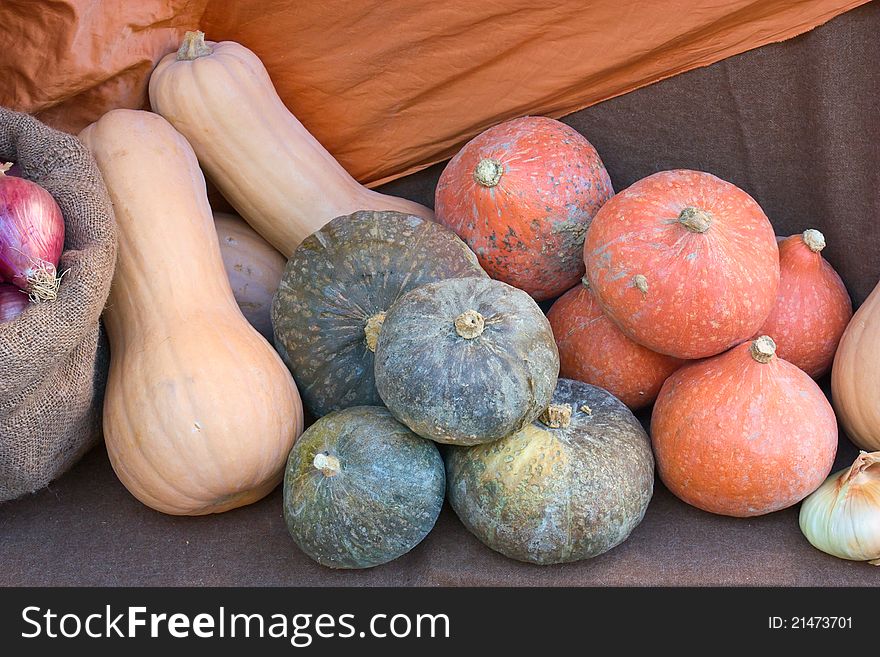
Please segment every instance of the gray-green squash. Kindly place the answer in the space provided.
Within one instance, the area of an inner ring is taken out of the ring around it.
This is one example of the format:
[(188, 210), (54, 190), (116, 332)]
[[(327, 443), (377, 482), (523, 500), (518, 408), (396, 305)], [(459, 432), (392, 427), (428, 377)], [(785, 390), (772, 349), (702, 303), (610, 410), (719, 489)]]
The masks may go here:
[(446, 456), (449, 502), (463, 523), (480, 540), (489, 547), (513, 559), (540, 564), (569, 562), (594, 557), (622, 543), (642, 520), (653, 493), (654, 462), (647, 434), (628, 408), (606, 390), (581, 382), (560, 378), (551, 405), (538, 421), (497, 442), (469, 447), (449, 447)]
[(432, 221), (396, 212), (362, 211), (334, 219), (301, 243), (288, 262), (272, 306), (272, 318), (276, 347), (293, 374), (305, 406), (316, 417), (348, 406), (381, 404), (374, 382), (374, 349), (386, 310), (404, 293), (422, 284), (457, 276), (486, 276), (472, 251), (450, 230)]
[(533, 421), (550, 402), (559, 372), (559, 356), (550, 325), (540, 308), (528, 294), (504, 283), (486, 278), (471, 277), (439, 281), (413, 289), (397, 301), (388, 312), (377, 344), (375, 368), (376, 385), (383, 402), (398, 419), (420, 435), (442, 443), (469, 445), (492, 441), (507, 436)]
[(283, 512), (288, 529), (295, 542), (312, 559), (331, 568), (367, 568), (388, 562), (410, 551), (431, 531), (441, 510), (445, 493), (445, 478), (443, 461), (435, 444), (416, 435), (394, 419), (385, 407), (360, 406), (335, 411), (316, 421), (295, 443), (289, 457), (284, 477)]

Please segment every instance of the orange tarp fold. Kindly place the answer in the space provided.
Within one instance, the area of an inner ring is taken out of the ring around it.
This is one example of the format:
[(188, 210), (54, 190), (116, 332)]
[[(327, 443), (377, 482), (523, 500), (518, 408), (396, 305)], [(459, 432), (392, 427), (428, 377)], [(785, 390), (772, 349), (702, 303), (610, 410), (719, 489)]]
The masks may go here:
[[(756, 47), (798, 35), (868, 0), (657, 0), (597, 0), (592, 2), (515, 0), (448, 0), (438, 3), (386, 0), (64, 0), (36, 4), (29, 0), (4, 0), (0, 7), (0, 105), (34, 113), (56, 127), (75, 132), (111, 108), (146, 106), (146, 79), (160, 56), (176, 49), (184, 30), (200, 27), (210, 40), (235, 40), (254, 50), (263, 60), (284, 102), (311, 132), (363, 183), (378, 184), (450, 157), (468, 139), (489, 126), (517, 115), (540, 114), (558, 117), (659, 80)], [(681, 104), (698, 103), (700, 98), (683, 98)]]

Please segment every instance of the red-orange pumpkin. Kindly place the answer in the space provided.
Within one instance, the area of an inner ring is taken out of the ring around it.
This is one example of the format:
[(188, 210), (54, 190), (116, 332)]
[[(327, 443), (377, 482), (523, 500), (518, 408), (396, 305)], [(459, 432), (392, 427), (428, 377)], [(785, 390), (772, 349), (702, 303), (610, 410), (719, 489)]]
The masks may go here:
[(715, 355), (755, 335), (774, 305), (779, 278), (779, 257), (773, 227), (757, 203), (743, 190), (710, 174), (696, 171), (676, 170), (657, 173), (633, 184), (606, 203), (594, 218), (587, 235), (584, 254), (589, 282), (605, 311), (631, 339), (657, 352), (691, 360)]
[(682, 365), (681, 360), (654, 352), (628, 339), (614, 323), (606, 317), (585, 280), (567, 292), (554, 303), (547, 315), (554, 333), (560, 356), (560, 376), (585, 382), (608, 390), (634, 411), (653, 402), (667, 377)]
[(585, 233), (593, 216), (613, 193), (609, 176), (596, 150), (581, 134), (563, 123), (544, 117), (523, 117), (495, 126), (468, 142), (446, 167), (438, 183), (435, 202), (436, 220), (452, 229), (475, 251), (483, 268), (492, 277), (524, 290), (539, 301), (556, 297), (577, 283), (584, 272), (581, 256)]
[(775, 356), (775, 346), (771, 338), (764, 336), (740, 345), (719, 356), (683, 366), (666, 380), (656, 402), (651, 421), (652, 442), (661, 480), (674, 494), (686, 502), (709, 512), (740, 517), (761, 515), (793, 505), (814, 491), (829, 474), (836, 453), (838, 433), (834, 412), (818, 385), (802, 370)]
[(775, 306), (759, 332), (773, 338), (777, 345), (777, 355), (797, 366), (816, 379), (829, 370), (842, 335), (853, 314), (851, 299), (839, 275), (820, 253), (826, 244), (824, 237), (818, 230), (810, 229), (801, 234), (785, 238), (779, 242), (780, 264), (780, 282)]

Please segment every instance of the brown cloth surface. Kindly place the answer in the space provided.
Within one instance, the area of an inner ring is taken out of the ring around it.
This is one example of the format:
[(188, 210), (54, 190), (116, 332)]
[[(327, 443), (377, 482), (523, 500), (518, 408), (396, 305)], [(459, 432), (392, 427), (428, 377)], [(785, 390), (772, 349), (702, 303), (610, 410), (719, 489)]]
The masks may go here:
[(116, 254), (115, 224), (109, 198), (95, 163), (83, 145), (72, 136), (50, 128), (29, 116), (0, 107), (0, 162), (12, 160), (20, 164), (24, 176), (45, 188), (60, 206), (65, 225), (65, 243), (58, 270), (63, 273), (57, 299), (30, 306), (12, 322), (0, 323), (0, 502), (38, 490), (65, 471), (100, 439), (104, 383), (110, 358), (99, 320), (110, 289)]
[[(336, 572), (318, 566), (298, 551), (283, 525), (279, 490), (255, 505), (214, 517), (178, 518), (160, 515), (135, 501), (115, 479), (103, 449), (96, 449), (66, 476), (38, 495), (0, 506), (0, 584), (483, 585), (880, 585), (880, 568), (836, 559), (812, 548), (799, 532), (796, 507), (759, 518), (739, 519), (711, 515), (680, 502), (659, 485), (644, 520), (625, 543), (594, 560), (542, 568), (513, 562), (483, 547), (446, 508), (434, 530), (420, 546), (394, 563), (361, 572)], [(601, 152), (617, 190), (655, 170), (677, 166), (703, 168), (742, 185), (766, 208), (779, 233), (791, 233), (815, 226), (827, 234), (827, 257), (840, 270), (857, 302), (880, 280), (880, 119), (876, 103), (880, 93), (880, 3), (871, 3), (790, 42), (768, 46), (662, 82), (572, 115), (566, 121), (585, 133)], [(385, 187), (421, 202), (430, 202), (440, 166)], [(835, 468), (850, 464), (857, 451), (843, 437)]]
[(867, 0), (667, 0), (648, 2), (637, 0), (553, 0), (537, 3), (532, 0), (446, 0), (437, 4), (404, 0), (325, 0), (319, 3), (284, 0), (59, 0), (37, 5), (31, 0), (4, 0), (0, 5), (0, 104), (33, 113), (54, 126), (76, 132), (111, 108), (144, 106), (147, 76), (160, 56), (177, 49), (184, 30), (201, 26), (211, 41), (236, 40), (255, 51), (263, 60), (285, 104), (354, 177), (368, 184), (390, 179), (451, 156), (469, 138), (499, 121), (528, 113), (558, 117), (672, 75), (804, 32)]

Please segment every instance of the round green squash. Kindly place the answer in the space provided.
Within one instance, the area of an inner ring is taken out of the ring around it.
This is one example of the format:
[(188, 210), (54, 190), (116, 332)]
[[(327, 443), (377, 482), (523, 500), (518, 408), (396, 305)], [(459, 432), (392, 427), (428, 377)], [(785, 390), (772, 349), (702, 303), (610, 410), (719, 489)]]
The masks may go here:
[(414, 287), (445, 278), (463, 276), (486, 276), (472, 251), (450, 230), (432, 221), (396, 212), (361, 211), (336, 218), (302, 242), (288, 262), (273, 302), (271, 315), (277, 349), (293, 374), (305, 406), (317, 418), (331, 411), (352, 406), (381, 404), (373, 379), (375, 344), (386, 312), (398, 297)]
[(528, 294), (504, 283), (486, 278), (471, 277), (440, 281), (415, 288), (399, 299), (387, 314), (377, 346), (375, 366), (376, 385), (383, 402), (398, 419), (419, 435), (442, 443), (469, 445), (492, 441), (511, 434), (533, 421), (550, 402), (559, 372), (559, 357), (550, 324), (538, 306)]
[(630, 410), (606, 390), (580, 382), (560, 378), (552, 403), (540, 420), (497, 442), (469, 447), (450, 447), (446, 456), (449, 501), (460, 519), (475, 536), (489, 547), (513, 559), (539, 564), (570, 562), (597, 556), (623, 542), (642, 519), (653, 493), (654, 463), (648, 436)]
[(284, 479), (283, 502), (284, 518), (291, 536), (304, 553), (322, 565), (334, 568), (367, 568), (388, 562), (410, 551), (431, 531), (441, 510), (445, 493), (445, 477), (443, 461), (435, 444), (416, 435), (394, 419), (386, 408), (362, 406), (335, 411), (316, 421), (296, 442), (289, 456)]

